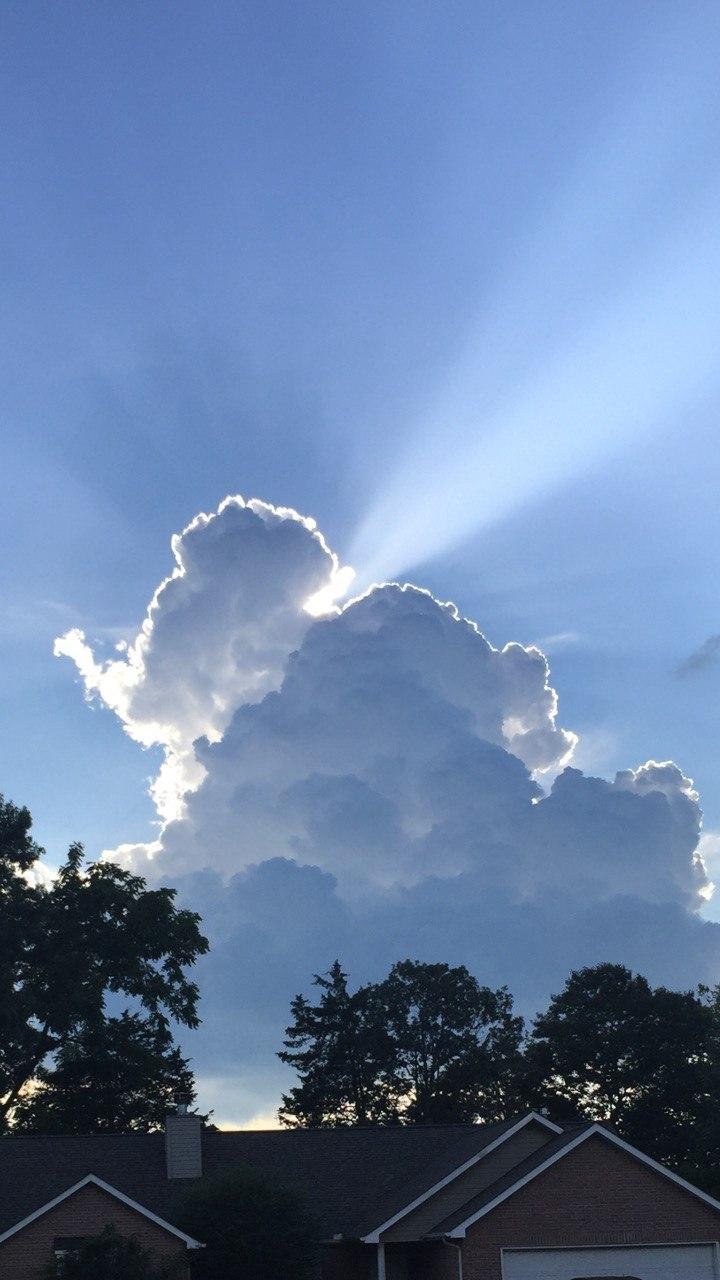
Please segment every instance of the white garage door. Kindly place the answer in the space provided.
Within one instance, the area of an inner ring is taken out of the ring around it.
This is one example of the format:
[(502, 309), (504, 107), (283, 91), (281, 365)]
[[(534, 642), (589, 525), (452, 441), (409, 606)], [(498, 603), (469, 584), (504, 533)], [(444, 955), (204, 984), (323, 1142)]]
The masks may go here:
[(516, 1250), (503, 1252), (503, 1280), (579, 1280), (583, 1277), (631, 1277), (638, 1280), (717, 1280), (712, 1245), (598, 1248), (543, 1250)]

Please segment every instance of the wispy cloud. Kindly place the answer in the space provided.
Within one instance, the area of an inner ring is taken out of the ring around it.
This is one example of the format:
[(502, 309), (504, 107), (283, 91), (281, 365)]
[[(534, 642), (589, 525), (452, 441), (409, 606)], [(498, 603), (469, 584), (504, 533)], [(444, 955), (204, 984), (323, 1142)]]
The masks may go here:
[(697, 674), (708, 668), (716, 665), (720, 660), (720, 634), (713, 634), (698, 648), (689, 655), (675, 670), (676, 677), (683, 678)]
[(575, 631), (569, 630), (544, 636), (534, 642), (535, 646), (545, 652), (554, 652), (578, 644), (582, 639), (581, 634)]

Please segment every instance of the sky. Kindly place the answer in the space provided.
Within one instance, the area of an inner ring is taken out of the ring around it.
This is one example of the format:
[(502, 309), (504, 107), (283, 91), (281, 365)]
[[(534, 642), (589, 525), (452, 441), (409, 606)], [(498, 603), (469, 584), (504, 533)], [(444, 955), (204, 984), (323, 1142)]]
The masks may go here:
[[(489, 3), (247, 4), (214, 0), (166, 5), (6, 1), (3, 10), (0, 398), (3, 476), (0, 643), (0, 791), (31, 808), (51, 862), (76, 838), (166, 878), (202, 910), (216, 944), (203, 969), (205, 1024), (189, 1046), (220, 1118), (240, 1122), (268, 1113), (285, 1077), (271, 1062), (290, 996), (339, 953), (360, 981), (404, 954), (458, 959), (515, 986), (525, 1009), (606, 944), (665, 982), (720, 977), (714, 900), (696, 899), (700, 808), (708, 875), (720, 874), (718, 508), (720, 375), (719, 98), (720, 13), (714, 3)], [(357, 576), (335, 612), (315, 622), (302, 606), (343, 565)], [(231, 1028), (221, 1025), (223, 1002), (262, 964), (258, 999), (243, 990)], [(174, 568), (183, 570), (158, 598), (148, 642), (132, 648), (153, 594)], [(537, 940), (561, 922), (566, 937), (549, 953)], [(430, 592), (364, 591), (390, 579)], [(302, 931), (285, 902), (307, 904)], [(316, 520), (316, 532), (277, 507)]]

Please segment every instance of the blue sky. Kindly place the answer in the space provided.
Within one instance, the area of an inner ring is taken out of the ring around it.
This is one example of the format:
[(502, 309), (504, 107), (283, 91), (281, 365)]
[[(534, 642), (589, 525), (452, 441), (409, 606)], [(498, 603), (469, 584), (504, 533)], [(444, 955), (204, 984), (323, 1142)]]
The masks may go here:
[(299, 3), (6, 3), (3, 7), (2, 385), (3, 455), (0, 787), (33, 808), (39, 836), (56, 855), (73, 837), (92, 850), (148, 837), (155, 812), (144, 790), (160, 756), (139, 751), (107, 710), (87, 710), (68, 665), (52, 657), (52, 638), (74, 624), (107, 643), (134, 632), (154, 588), (170, 567), (169, 535), (231, 492), (260, 496), (315, 516), (334, 548), (363, 572), (358, 553), (455, 601), (494, 641), (544, 642), (566, 725), (580, 733), (579, 764), (604, 775), (651, 757), (676, 759), (699, 786), (709, 828), (720, 827), (716, 713), (720, 663), (678, 680), (672, 671), (720, 627), (718, 594), (720, 353), (715, 361), (720, 305), (720, 250), (717, 246), (720, 13), (713, 3)]

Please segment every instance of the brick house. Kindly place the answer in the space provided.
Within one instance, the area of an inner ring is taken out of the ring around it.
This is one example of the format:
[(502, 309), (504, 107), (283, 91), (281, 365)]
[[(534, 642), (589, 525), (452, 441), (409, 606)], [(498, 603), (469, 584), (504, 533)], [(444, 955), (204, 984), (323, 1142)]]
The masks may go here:
[(165, 1135), (11, 1136), (0, 1139), (0, 1280), (36, 1280), (53, 1256), (110, 1223), (163, 1256), (175, 1256), (188, 1276), (200, 1245), (176, 1225), (180, 1193), (198, 1179), (245, 1167), (302, 1195), (318, 1215), (323, 1241), (322, 1280), (711, 1280), (720, 1280), (720, 1204), (599, 1125), (577, 1123), (561, 1126), (533, 1112), (517, 1120), (486, 1126), (434, 1126), (409, 1128), (217, 1132), (203, 1129), (193, 1114), (170, 1115)]

